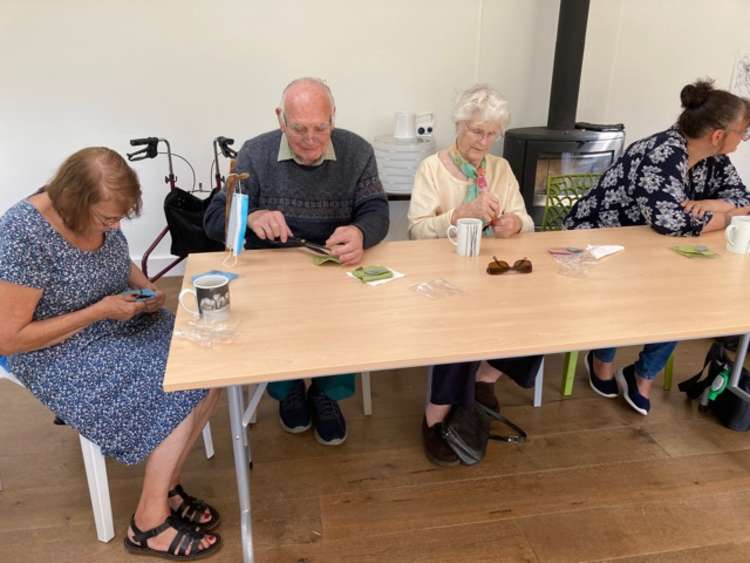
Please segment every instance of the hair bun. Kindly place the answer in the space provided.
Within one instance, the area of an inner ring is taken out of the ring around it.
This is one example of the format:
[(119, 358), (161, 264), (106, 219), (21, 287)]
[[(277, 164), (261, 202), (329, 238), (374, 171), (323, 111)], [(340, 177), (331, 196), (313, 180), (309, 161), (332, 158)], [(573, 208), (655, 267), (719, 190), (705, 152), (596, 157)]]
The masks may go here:
[(706, 101), (709, 95), (713, 90), (713, 81), (709, 79), (705, 80), (699, 80), (694, 83), (684, 86), (680, 94), (680, 98), (682, 103), (682, 107), (689, 110), (701, 107)]

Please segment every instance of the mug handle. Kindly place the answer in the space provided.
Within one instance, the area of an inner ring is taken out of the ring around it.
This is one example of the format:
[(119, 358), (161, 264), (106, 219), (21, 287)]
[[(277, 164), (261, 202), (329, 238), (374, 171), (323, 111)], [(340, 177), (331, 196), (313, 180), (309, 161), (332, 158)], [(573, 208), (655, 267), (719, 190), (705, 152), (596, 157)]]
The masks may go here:
[(736, 225), (731, 225), (731, 224), (726, 228), (725, 233), (725, 237), (731, 246), (735, 246), (735, 234), (737, 229)]
[(457, 239), (453, 240), (455, 239), (451, 236), (453, 235), (457, 236), (458, 228), (454, 225), (450, 225), (447, 230), (446, 233), (448, 240), (455, 246), (459, 245)]
[(196, 306), (197, 304), (197, 295), (194, 289), (186, 288), (181, 291), (178, 297), (178, 301), (180, 306), (182, 307), (190, 313), (197, 316), (200, 314), (197, 308), (193, 309), (186, 304), (183, 300), (183, 297), (188, 294), (192, 294), (196, 300)]

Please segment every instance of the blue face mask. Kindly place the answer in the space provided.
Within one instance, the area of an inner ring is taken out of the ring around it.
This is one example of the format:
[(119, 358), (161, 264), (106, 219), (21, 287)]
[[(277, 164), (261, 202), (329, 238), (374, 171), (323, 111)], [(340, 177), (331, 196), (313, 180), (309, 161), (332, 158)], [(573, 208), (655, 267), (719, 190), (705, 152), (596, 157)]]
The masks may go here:
[(238, 257), (244, 249), (245, 234), (247, 229), (247, 221), (249, 198), (247, 194), (241, 193), (238, 187), (238, 191), (233, 192), (227, 229), (226, 238), (226, 246), (231, 252), (234, 257)]

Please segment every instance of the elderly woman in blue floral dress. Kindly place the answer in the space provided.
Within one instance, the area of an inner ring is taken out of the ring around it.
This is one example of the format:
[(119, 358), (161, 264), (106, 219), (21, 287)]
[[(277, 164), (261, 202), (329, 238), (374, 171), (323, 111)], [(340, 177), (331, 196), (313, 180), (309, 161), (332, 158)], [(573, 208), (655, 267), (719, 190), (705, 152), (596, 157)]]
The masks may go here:
[[(221, 547), (220, 535), (210, 532), (219, 522), (219, 512), (185, 492), (180, 485), (180, 473), (187, 455), (214, 408), (218, 396), (216, 391), (163, 392), (162, 383), (174, 317), (163, 308), (164, 296), (130, 260), (127, 242), (120, 228), (120, 221), (141, 211), (141, 192), (136, 174), (118, 154), (106, 148), (86, 148), (68, 157), (50, 183), (9, 209), (0, 219), (0, 309), (5, 313), (0, 328), (0, 354), (8, 355), (11, 372), (45, 405), (84, 436), (101, 447), (102, 452), (126, 464), (134, 464), (148, 457), (141, 496), (124, 541), (129, 552), (182, 560), (207, 556)], [(156, 296), (144, 301), (120, 293), (130, 288), (150, 288)]]
[[(673, 127), (631, 144), (624, 153), (600, 178), (597, 184), (573, 206), (565, 221), (565, 227), (571, 229), (649, 225), (660, 234), (676, 236), (697, 236), (704, 232), (724, 229), (734, 215), (747, 214), (750, 197), (736, 170), (726, 155), (736, 150), (740, 142), (749, 138), (750, 102), (723, 90), (713, 89), (711, 81), (698, 81), (684, 87), (681, 92), (681, 100), (684, 110)], [(646, 345), (635, 363), (615, 372), (613, 365), (616, 349), (596, 350), (587, 354), (584, 361), (593, 390), (606, 398), (616, 398), (621, 390), (629, 406), (645, 416), (650, 410), (650, 394), (654, 378), (663, 368), (676, 346), (675, 342)]]

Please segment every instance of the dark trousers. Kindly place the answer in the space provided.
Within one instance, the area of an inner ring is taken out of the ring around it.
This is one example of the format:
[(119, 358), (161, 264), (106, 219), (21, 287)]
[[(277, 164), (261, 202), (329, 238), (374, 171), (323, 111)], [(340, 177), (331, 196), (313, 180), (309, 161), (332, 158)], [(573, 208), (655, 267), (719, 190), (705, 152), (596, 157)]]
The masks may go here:
[[(474, 403), (475, 387), (475, 379), (480, 363), (479, 361), (436, 365), (432, 367), (432, 378), (430, 394), (430, 403), (443, 405), (459, 405), (470, 406)], [(486, 360), (491, 366), (509, 376), (522, 387), (533, 388), (543, 355), (521, 357), (502, 359)]]

